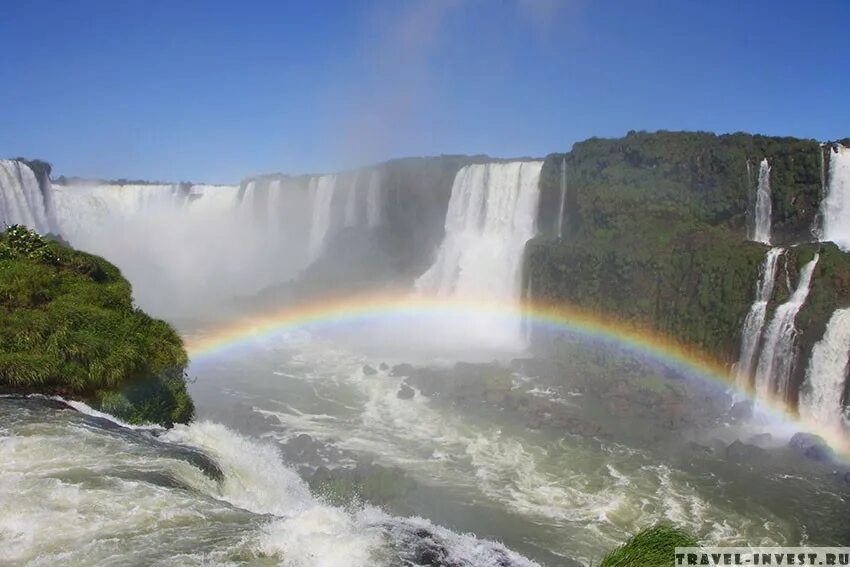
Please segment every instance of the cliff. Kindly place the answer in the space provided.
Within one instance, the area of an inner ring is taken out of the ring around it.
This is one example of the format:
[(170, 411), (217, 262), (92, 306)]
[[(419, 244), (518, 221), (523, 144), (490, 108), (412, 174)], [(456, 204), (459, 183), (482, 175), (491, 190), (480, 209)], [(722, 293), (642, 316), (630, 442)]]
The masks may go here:
[(194, 410), (186, 389), (184, 374), (187, 358), (181, 339), (167, 323), (153, 319), (133, 306), (130, 285), (113, 265), (98, 257), (76, 251), (56, 241), (46, 239), (22, 227), (12, 226), (0, 236), (0, 393), (60, 395), (81, 400), (131, 423), (155, 422), (164, 425), (190, 421)]
[[(767, 246), (747, 240), (760, 161), (768, 159), (772, 194), (772, 244), (787, 247), (767, 314), (768, 322), (778, 304), (786, 300), (796, 284), (800, 268), (817, 252), (821, 253), (808, 300), (797, 317), (797, 363), (794, 367), (795, 387), (802, 381), (810, 347), (823, 336), (825, 325), (834, 309), (850, 305), (850, 256), (831, 243), (816, 243), (825, 173), (828, 169), (829, 147), (815, 141), (742, 134), (721, 135), (684, 132), (632, 133), (621, 139), (592, 139), (576, 144), (571, 152), (547, 156), (540, 180), (539, 236), (527, 245), (524, 279), (534, 299), (555, 302), (563, 301), (634, 326), (660, 331), (690, 347), (729, 364), (737, 361), (741, 327), (754, 297)], [(562, 199), (561, 238), (558, 230)]]

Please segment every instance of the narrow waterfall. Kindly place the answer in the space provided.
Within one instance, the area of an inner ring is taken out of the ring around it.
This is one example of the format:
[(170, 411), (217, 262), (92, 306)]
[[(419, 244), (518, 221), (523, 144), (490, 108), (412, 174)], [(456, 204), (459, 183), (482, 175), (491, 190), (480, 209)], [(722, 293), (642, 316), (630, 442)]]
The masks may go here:
[(365, 188), (360, 181), (362, 176), (360, 171), (356, 172), (350, 187), (346, 192), (344, 218), (344, 227), (365, 226), (369, 228), (374, 228), (380, 223), (381, 209), (381, 195), (380, 176), (377, 170), (373, 170), (369, 173), (368, 184)]
[(770, 177), (770, 173), (771, 169), (766, 158), (760, 162), (754, 214), (753, 232), (750, 239), (754, 241), (769, 244), (771, 235), (771, 221), (772, 211)]
[(369, 183), (367, 193), (367, 226), (371, 228), (378, 226), (381, 221), (381, 183), (380, 174), (377, 170), (373, 170), (370, 175)]
[(16, 160), (0, 160), (0, 230), (15, 224), (24, 225), (41, 233), (56, 232), (55, 224), (52, 219), (51, 202), (49, 195), (45, 195), (36, 175), (26, 164)]
[(801, 270), (798, 284), (788, 301), (777, 307), (775, 314), (767, 330), (756, 373), (755, 388), (759, 398), (777, 397), (781, 400), (787, 399), (789, 382), (794, 359), (796, 333), (795, 318), (808, 296), (813, 273), (820, 255), (816, 254)]
[(739, 389), (746, 391), (752, 387), (752, 373), (765, 321), (767, 306), (773, 294), (777, 269), (778, 260), (784, 252), (784, 248), (772, 248), (767, 253), (761, 272), (761, 277), (757, 284), (755, 299), (745, 319), (741, 334), (740, 356), (735, 368), (736, 383)]
[(311, 217), (310, 233), (308, 240), (308, 256), (309, 262), (315, 261), (322, 253), (334, 222), (333, 213), (333, 201), (337, 186), (335, 175), (325, 175), (318, 177), (314, 177), (310, 179), (309, 193)]
[(823, 226), (821, 240), (834, 242), (843, 250), (850, 251), (850, 148), (835, 144), (830, 148), (826, 193), (821, 206), (821, 212)]
[[(445, 236), (433, 265), (415, 282), (418, 292), (447, 297), (461, 297), (487, 301), (508, 302), (517, 306), (521, 301), (522, 286), (521, 281), (522, 261), (526, 242), (534, 236), (539, 196), (539, 177), (543, 162), (513, 162), (464, 166), (457, 174), (454, 181), (445, 222)], [(522, 342), (521, 321), (518, 317), (512, 321), (483, 322), (478, 326), (482, 331), (493, 332), (492, 326), (500, 327), (496, 331), (516, 342)]]
[(841, 427), (844, 416), (842, 401), (848, 373), (848, 356), (850, 356), (850, 308), (836, 310), (828, 322), (823, 339), (813, 346), (810, 360), (800, 398), (799, 409), (801, 416), (809, 421), (822, 424), (831, 428)]
[(358, 225), (358, 186), (359, 172), (356, 172), (346, 195), (346, 203), (344, 221), (344, 226), (349, 227)]
[(565, 207), (567, 187), (566, 166), (566, 160), (564, 156), (562, 159), (560, 170), (560, 193), (559, 214), (557, 220), (557, 237), (560, 239), (563, 235), (563, 222)]

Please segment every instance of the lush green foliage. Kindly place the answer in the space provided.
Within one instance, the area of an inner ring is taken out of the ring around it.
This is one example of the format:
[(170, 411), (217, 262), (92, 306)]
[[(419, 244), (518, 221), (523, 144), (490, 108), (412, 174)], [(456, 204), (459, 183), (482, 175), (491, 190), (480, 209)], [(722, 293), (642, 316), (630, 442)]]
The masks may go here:
[[(823, 148), (813, 140), (768, 137), (741, 133), (718, 136), (708, 132), (631, 132), (623, 139), (590, 139), (576, 144), (570, 153), (547, 156), (541, 175), (540, 237), (529, 244), (525, 275), (536, 299), (568, 302), (633, 325), (657, 330), (729, 363), (736, 359), (740, 329), (753, 297), (766, 247), (746, 240), (761, 159), (767, 158), (771, 168), (773, 242), (779, 244), (810, 242), (821, 195)], [(799, 268), (818, 248), (822, 251), (810, 298), (798, 319), (804, 353), (821, 335), (832, 309), (850, 304), (850, 257), (833, 246), (814, 243), (787, 249), (788, 269), (783, 262), (771, 310), (791, 292), (782, 283), (796, 280)], [(562, 165), (567, 174), (563, 238), (553, 238), (560, 208)]]
[(166, 424), (189, 421), (193, 414), (193, 406), (185, 387), (184, 373), (187, 357), (180, 338), (166, 322), (153, 319), (133, 306), (130, 285), (113, 265), (100, 258), (73, 250), (55, 241), (48, 240), (22, 227), (14, 226), (0, 235), (0, 389), (7, 391), (53, 393), (82, 398), (130, 422), (151, 421)]
[(635, 535), (621, 547), (607, 554), (603, 559), (599, 567), (663, 567), (675, 565), (675, 547), (694, 547), (698, 545), (697, 541), (690, 535), (674, 527), (665, 525), (661, 525), (643, 530)]
[(541, 176), (541, 210), (539, 223), (545, 234), (553, 234), (560, 201), (561, 165), (565, 161), (568, 192), (565, 220), (571, 234), (589, 233), (614, 227), (641, 226), (645, 215), (687, 218), (700, 223), (725, 226), (743, 238), (757, 183), (759, 163), (766, 156), (771, 166), (774, 239), (779, 243), (811, 240), (811, 229), (820, 199), (823, 150), (816, 141), (762, 136), (741, 133), (720, 136), (703, 132), (630, 132), (625, 138), (613, 139), (592, 138), (576, 144), (570, 153), (547, 156)]

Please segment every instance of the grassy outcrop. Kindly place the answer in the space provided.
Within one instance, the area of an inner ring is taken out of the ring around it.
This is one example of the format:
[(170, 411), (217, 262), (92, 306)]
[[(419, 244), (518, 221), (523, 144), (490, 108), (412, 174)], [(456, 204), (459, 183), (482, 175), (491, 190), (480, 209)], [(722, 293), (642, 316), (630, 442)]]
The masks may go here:
[(165, 425), (190, 421), (195, 410), (186, 389), (185, 370), (188, 360), (180, 338), (167, 323), (152, 318), (133, 306), (130, 285), (115, 266), (98, 257), (74, 250), (56, 241), (46, 239), (20, 226), (14, 226), (0, 234), (0, 391), (11, 393), (33, 393), (56, 394), (83, 400), (130, 423), (153, 422)]
[(598, 567), (663, 567), (675, 565), (675, 547), (695, 547), (699, 544), (692, 536), (674, 527), (666, 525), (660, 525), (650, 528), (644, 529), (632, 537), (622, 546), (608, 553), (602, 560)]

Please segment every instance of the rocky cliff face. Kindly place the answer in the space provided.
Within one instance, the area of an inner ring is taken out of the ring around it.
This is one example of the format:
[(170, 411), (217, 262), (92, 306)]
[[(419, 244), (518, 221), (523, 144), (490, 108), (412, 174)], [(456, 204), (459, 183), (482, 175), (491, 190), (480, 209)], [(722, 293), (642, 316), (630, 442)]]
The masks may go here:
[(547, 155), (541, 179), (540, 231), (545, 235), (555, 235), (557, 220), (560, 215), (561, 169), (565, 164), (567, 192), (563, 215), (566, 236), (644, 222), (643, 214), (688, 218), (695, 222), (722, 226), (744, 240), (751, 221), (760, 160), (767, 158), (771, 166), (773, 243), (784, 244), (811, 241), (822, 190), (823, 147), (814, 140), (757, 136), (741, 133), (720, 136), (699, 132), (640, 132), (617, 139), (593, 138), (576, 144), (570, 153)]
[(547, 156), (540, 181), (539, 236), (527, 245), (525, 281), (534, 300), (566, 302), (640, 328), (648, 328), (667, 334), (679, 342), (729, 364), (737, 361), (742, 324), (752, 303), (768, 245), (747, 241), (752, 229), (759, 164), (767, 158), (771, 195), (771, 244), (786, 247), (766, 315), (768, 321), (793, 291), (803, 265), (820, 253), (809, 296), (796, 318), (797, 338), (792, 377), (793, 405), (812, 345), (822, 338), (827, 320), (836, 308), (850, 306), (850, 257), (833, 244), (816, 242), (830, 148), (815, 141), (736, 134), (719, 136), (707, 133), (632, 133), (621, 139), (592, 139), (576, 144), (571, 152)]

